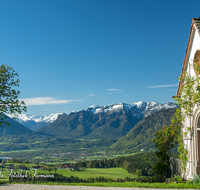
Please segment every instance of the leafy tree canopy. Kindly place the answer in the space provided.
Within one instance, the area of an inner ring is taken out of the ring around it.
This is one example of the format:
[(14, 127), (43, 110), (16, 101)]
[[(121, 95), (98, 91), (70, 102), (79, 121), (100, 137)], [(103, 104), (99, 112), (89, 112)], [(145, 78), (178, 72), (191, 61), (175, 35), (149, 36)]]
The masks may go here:
[(20, 93), (21, 92), (16, 90), (16, 87), (19, 87), (19, 83), (18, 74), (9, 66), (4, 64), (0, 66), (0, 126), (3, 127), (3, 124), (8, 124), (6, 125), (10, 126), (8, 122), (6, 122), (7, 116), (6, 118), (6, 114), (11, 114), (15, 116), (16, 119), (17, 115), (22, 113), (22, 111), (26, 111), (27, 109), (25, 105), (24, 101), (22, 101), (18, 100), (18, 97)]

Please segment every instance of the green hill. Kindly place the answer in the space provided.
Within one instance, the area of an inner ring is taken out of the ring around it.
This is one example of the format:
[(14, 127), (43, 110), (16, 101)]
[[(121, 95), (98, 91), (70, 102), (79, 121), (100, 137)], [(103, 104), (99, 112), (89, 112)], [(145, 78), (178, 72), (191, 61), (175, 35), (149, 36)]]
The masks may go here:
[(119, 139), (116, 143), (109, 147), (113, 150), (120, 153), (128, 153), (137, 152), (144, 148), (145, 151), (151, 151), (155, 150), (155, 147), (153, 142), (152, 144), (152, 140), (156, 131), (160, 130), (164, 125), (170, 125), (171, 121), (170, 122), (171, 117), (175, 114), (176, 108), (171, 108), (173, 109), (161, 110), (155, 113), (144, 118), (139, 122), (123, 137)]
[(6, 123), (7, 121), (10, 125), (10, 128), (8, 125), (4, 124), (2, 126), (4, 127), (0, 127), (0, 136), (15, 135), (21, 135), (28, 134), (32, 133), (32, 130), (31, 129), (27, 127), (22, 125), (16, 121), (8, 117), (7, 116)]
[(86, 111), (82, 111), (78, 112), (67, 115), (65, 114), (58, 116), (57, 120), (45, 127), (39, 129), (36, 131), (52, 135), (76, 139), (84, 138), (85, 139), (118, 139), (127, 134), (131, 129), (135, 125), (140, 121), (140, 118), (134, 117), (130, 112), (120, 111), (114, 112), (107, 114), (103, 113), (98, 115), (96, 115), (91, 112)]

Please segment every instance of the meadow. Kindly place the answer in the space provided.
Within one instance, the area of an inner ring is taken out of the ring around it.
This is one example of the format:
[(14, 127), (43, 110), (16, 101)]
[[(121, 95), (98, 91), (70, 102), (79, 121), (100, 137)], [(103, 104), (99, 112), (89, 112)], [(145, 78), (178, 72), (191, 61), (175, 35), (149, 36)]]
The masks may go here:
[[(81, 178), (94, 178), (102, 176), (106, 178), (112, 179), (116, 180), (118, 178), (122, 178), (129, 177), (133, 178), (137, 177), (136, 175), (128, 173), (127, 171), (121, 168), (88, 168), (84, 169), (80, 169), (80, 171), (75, 171), (63, 169), (57, 169), (56, 172), (57, 174), (61, 174), (64, 176), (70, 177), (71, 176), (75, 176)], [(3, 180), (8, 180), (8, 177), (10, 173), (9, 171), (4, 171), (0, 173), (5, 177), (1, 177), (0, 179)], [(56, 171), (52, 170), (50, 172), (47, 170), (37, 170), (37, 173), (52, 174), (56, 173), (54, 172)], [(32, 164), (25, 164), (27, 167), (32, 166)], [(15, 170), (17, 171), (13, 171), (13, 172), (20, 173), (20, 170)], [(34, 173), (29, 171), (28, 173)]]
[[(51, 171), (47, 170), (37, 170), (36, 174), (42, 173), (48, 175), (54, 175), (55, 173), (60, 174), (67, 177), (74, 176), (85, 179), (86, 178), (96, 178), (102, 176), (105, 178), (110, 179), (116, 180), (120, 178), (123, 179), (127, 177), (133, 178), (137, 178), (137, 176), (133, 174), (128, 173), (127, 170), (123, 169), (119, 167), (114, 167), (116, 168), (84, 168), (79, 170), (81, 171), (75, 171), (63, 169), (55, 169), (57, 170), (52, 169)], [(94, 186), (116, 187), (131, 187), (162, 188), (171, 188), (182, 189), (186, 188), (193, 189), (200, 189), (200, 183), (193, 183), (189, 182), (185, 183), (177, 183), (173, 182), (169, 183), (149, 183), (131, 182), (126, 181), (122, 182), (106, 182), (84, 183), (69, 183), (49, 182), (45, 183), (41, 182), (36, 182), (40, 184), (59, 185), (63, 185)], [(6, 169), (0, 173), (0, 183), (9, 183), (9, 179), (8, 177), (10, 173), (11, 172)], [(31, 167), (30, 168), (36, 164), (27, 164), (23, 164), (27, 167)], [(28, 170), (27, 173), (28, 175), (32, 174), (33, 176), (34, 171)], [(15, 170), (11, 173), (20, 173), (20, 170)], [(20, 163), (15, 163), (15, 167), (16, 166), (20, 165)]]
[[(87, 169), (82, 169), (79, 171), (75, 171), (63, 169), (59, 169), (57, 170), (56, 173), (61, 174), (68, 177), (72, 176), (76, 176), (80, 178), (94, 178), (102, 176), (106, 178), (108, 178), (116, 180), (118, 178), (122, 178), (129, 177), (133, 178), (137, 177), (136, 175), (128, 173), (127, 170), (120, 168), (85, 168)], [(49, 171), (42, 171), (42, 173), (50, 174), (49, 173)], [(51, 171), (52, 174), (55, 173), (54, 171)]]

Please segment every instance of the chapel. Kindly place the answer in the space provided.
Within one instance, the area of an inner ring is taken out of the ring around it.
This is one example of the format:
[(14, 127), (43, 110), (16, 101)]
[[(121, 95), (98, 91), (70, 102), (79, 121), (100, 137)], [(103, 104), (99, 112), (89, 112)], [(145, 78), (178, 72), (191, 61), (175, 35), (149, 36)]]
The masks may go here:
[[(185, 120), (183, 124), (184, 125), (183, 129), (184, 131), (184, 127), (190, 126), (193, 128), (193, 132), (188, 137), (183, 139), (184, 143), (187, 148), (189, 152), (189, 159), (187, 165), (187, 173), (186, 175), (188, 179), (192, 178), (194, 174), (196, 174), (200, 175), (200, 107), (195, 106), (194, 110), (193, 111), (193, 117), (187, 118)], [(197, 73), (194, 69), (194, 61), (200, 65), (200, 18), (193, 18), (189, 37), (186, 51), (181, 75), (183, 75), (183, 73), (187, 72), (187, 74), (194, 77), (200, 74), (200, 73)], [(178, 87), (177, 96), (180, 96), (180, 91), (182, 83), (180, 82)]]

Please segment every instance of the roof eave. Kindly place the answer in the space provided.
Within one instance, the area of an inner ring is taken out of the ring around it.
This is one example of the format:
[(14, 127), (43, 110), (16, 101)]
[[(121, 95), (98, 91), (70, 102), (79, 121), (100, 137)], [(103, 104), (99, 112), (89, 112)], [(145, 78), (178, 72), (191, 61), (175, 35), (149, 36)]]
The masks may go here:
[[(181, 78), (182, 78), (184, 73), (186, 70), (186, 65), (189, 54), (189, 51), (191, 43), (194, 33), (193, 30), (194, 32), (194, 20), (193, 20), (191, 28), (188, 42), (186, 51), (184, 60), (181, 74)], [(177, 96), (180, 96), (180, 92), (182, 83), (180, 80), (177, 92)]]

